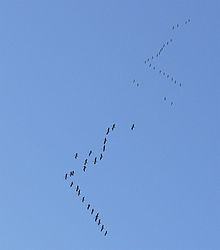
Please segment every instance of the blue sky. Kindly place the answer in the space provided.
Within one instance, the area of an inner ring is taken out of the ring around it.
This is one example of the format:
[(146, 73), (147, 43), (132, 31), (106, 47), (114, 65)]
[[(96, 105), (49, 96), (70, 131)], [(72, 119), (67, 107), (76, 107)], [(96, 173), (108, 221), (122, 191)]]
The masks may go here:
[[(219, 168), (220, 164), (219, 125), (220, 95), (219, 78), (219, 7), (219, 1), (163, 1), (159, 0), (141, 1), (46, 1), (9, 0), (0, 2), (0, 107), (1, 121), (0, 125), (1, 151), (0, 164), (1, 168), (0, 183), (1, 197), (0, 250), (55, 250), (66, 249), (89, 250), (146, 250), (216, 250), (220, 249), (219, 234)], [(93, 150), (92, 159), (100, 154), (106, 131), (114, 122), (117, 128), (108, 135), (105, 156), (95, 166), (90, 161), (85, 174), (82, 170), (83, 162), (89, 151)], [(75, 169), (74, 184), (79, 185), (87, 201), (83, 204), (73, 188), (69, 188), (70, 180), (64, 181), (64, 174)], [(94, 216), (85, 209), (88, 201), (99, 215), (109, 234), (106, 238), (94, 220)], [(163, 44), (172, 39), (158, 58), (153, 61), (156, 71), (143, 63), (149, 57), (156, 54)], [(182, 83), (181, 88), (159, 73), (159, 68)], [(72, 157), (76, 151), (80, 155), (77, 160)], [(180, 28), (172, 30), (172, 26), (178, 24)], [(134, 79), (140, 84), (138, 88), (133, 83)], [(183, 24), (189, 17), (191, 23)], [(135, 130), (130, 129), (134, 122)]]

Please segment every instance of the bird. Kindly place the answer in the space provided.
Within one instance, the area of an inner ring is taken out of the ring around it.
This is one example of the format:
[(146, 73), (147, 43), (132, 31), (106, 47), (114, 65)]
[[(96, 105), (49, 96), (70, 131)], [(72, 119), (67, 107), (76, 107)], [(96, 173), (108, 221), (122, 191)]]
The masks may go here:
[(87, 159), (85, 159), (84, 165), (88, 164), (87, 163)]
[(164, 97), (164, 101), (166, 101), (166, 97)]
[(101, 221), (99, 218), (98, 225), (100, 225)]
[(173, 77), (171, 79), (173, 82)]
[(161, 70), (158, 72), (161, 73), (163, 71)]
[(89, 210), (90, 206), (90, 204), (87, 205), (87, 210)]
[(70, 187), (72, 187), (73, 186), (73, 182), (71, 182)]
[(144, 62), (146, 65), (146, 60)]
[(163, 72), (163, 75), (165, 75), (165, 72)]
[(167, 42), (167, 46), (169, 44), (168, 40)]
[(94, 162), (95, 165), (96, 163), (97, 157), (95, 157)]
[(93, 214), (94, 210), (93, 208), (91, 211), (91, 214)]
[(83, 170), (85, 173), (86, 167), (86, 166), (83, 166)]
[(188, 19), (188, 22), (190, 22), (190, 19)]
[(174, 31), (174, 26), (172, 28)]
[(96, 222), (98, 218), (96, 216), (95, 218), (95, 222)]
[(102, 225), (101, 229), (101, 233), (103, 231), (104, 227), (104, 225)]
[(79, 186), (77, 184), (76, 191), (77, 192), (79, 190)]
[(85, 200), (85, 197), (82, 197), (82, 202), (86, 201)]
[(134, 128), (134, 124), (132, 124), (131, 130), (135, 129)]
[(171, 102), (171, 105), (173, 105), (173, 102)]
[(187, 21), (185, 21), (185, 24), (187, 24)]
[(155, 66), (153, 68), (155, 71)]
[(149, 61), (149, 58), (146, 60)]
[(107, 234), (107, 230), (105, 233), (105, 237)]
[(103, 157), (102, 153), (101, 152), (100, 159), (100, 161)]
[(181, 83), (179, 84), (180, 86), (181, 88)]
[(105, 144), (103, 147), (103, 153), (105, 150)]
[(104, 141), (104, 145), (107, 141), (107, 140), (105, 137)]
[(66, 172), (65, 177), (65, 179), (67, 179), (67, 175), (68, 176)]
[(174, 82), (176, 85), (176, 80)]
[(71, 171), (70, 174), (70, 176), (73, 176), (74, 175), (74, 171)]
[(170, 39), (170, 42), (172, 42), (172, 39)]
[(95, 219), (95, 221), (97, 221), (99, 214), (100, 213), (97, 213)]
[(133, 83), (135, 83), (135, 80), (133, 80)]
[(169, 78), (169, 74), (167, 74), (167, 78)]
[(152, 61), (154, 57), (152, 55)]
[(78, 197), (80, 194), (80, 190), (78, 190)]
[(107, 136), (109, 134), (110, 130), (110, 128), (108, 128), (106, 134)]
[(137, 88), (139, 85), (139, 83), (137, 83)]
[(156, 56), (157, 58), (158, 56), (158, 52)]
[(113, 131), (115, 127), (115, 124), (113, 124), (112, 129)]
[(75, 159), (77, 159), (78, 155), (78, 153), (75, 154)]

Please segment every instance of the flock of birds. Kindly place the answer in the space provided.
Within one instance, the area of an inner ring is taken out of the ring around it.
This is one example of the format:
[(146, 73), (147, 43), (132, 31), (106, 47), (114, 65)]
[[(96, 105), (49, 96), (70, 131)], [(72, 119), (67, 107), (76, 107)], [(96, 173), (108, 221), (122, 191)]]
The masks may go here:
[[(180, 87), (182, 86), (182, 83), (176, 80), (174, 76), (173, 76), (169, 73), (166, 72), (160, 68), (159, 68), (152, 64), (152, 61), (160, 57), (161, 54), (169, 44), (173, 42), (173, 39), (171, 38), (164, 43), (163, 44), (159, 50), (156, 54), (149, 57), (144, 61), (144, 64), (148, 64), (148, 67), (159, 73), (159, 74), (167, 79), (169, 79), (175, 84)], [(189, 23), (192, 20), (188, 19), (181, 25), (177, 24), (174, 26), (172, 26), (172, 30), (178, 29), (183, 26)], [(138, 87), (140, 84), (135, 80), (133, 80), (133, 84), (134, 84)], [(164, 101), (167, 101), (167, 97), (164, 97)], [(172, 100), (170, 103), (172, 105), (174, 104)]]
[[(173, 42), (173, 39), (171, 38), (162, 45), (158, 52), (154, 55), (148, 58), (143, 62), (149, 66), (147, 67), (151, 68), (156, 71), (156, 70), (163, 76), (167, 78), (165, 79), (170, 79), (172, 82), (180, 87), (182, 86), (181, 82), (177, 81), (172, 75), (167, 73), (161, 69), (156, 67), (157, 66), (152, 65), (152, 61), (159, 57), (161, 54), (169, 44)], [(112, 128), (108, 127), (106, 133), (105, 138), (104, 138), (101, 152), (92, 159), (93, 151), (89, 150), (87, 157), (84, 159), (82, 169), (83, 172), (86, 172), (89, 161), (91, 162), (95, 165), (99, 159), (100, 162), (103, 158), (106, 148), (107, 138), (110, 132), (115, 130), (116, 126), (115, 123), (110, 127)], [(87, 202), (86, 197), (82, 195), (81, 189), (80, 189), (79, 185), (75, 185), (75, 192), (77, 193), (78, 197), (82, 197), (81, 202), (87, 204), (86, 208), (91, 214), (92, 215), (95, 213), (95, 209), (91, 206), (90, 202)], [(105, 225), (101, 223), (101, 219), (99, 215), (99, 212), (96, 212), (96, 214), (94, 218), (94, 220), (97, 224), (97, 225), (101, 227), (100, 231), (103, 232), (103, 229), (104, 231), (104, 236), (107, 236), (108, 232), (109, 231), (105, 230)], [(75, 175), (75, 171), (73, 170), (68, 173), (65, 173), (65, 179), (66, 181), (69, 177), (73, 177)], [(182, 26), (178, 24), (174, 26), (173, 25), (172, 30), (178, 29)], [(133, 80), (133, 84), (134, 84), (138, 87), (139, 87), (139, 83), (135, 80)], [(73, 188), (75, 181), (71, 181), (69, 187)], [(79, 158), (78, 153), (74, 153), (74, 158), (77, 159)], [(189, 24), (190, 20), (190, 19), (186, 20), (183, 25)], [(133, 123), (130, 130), (134, 130), (135, 125)], [(167, 97), (165, 95), (164, 99), (165, 103), (167, 101)], [(173, 105), (173, 101), (171, 101), (170, 104)]]

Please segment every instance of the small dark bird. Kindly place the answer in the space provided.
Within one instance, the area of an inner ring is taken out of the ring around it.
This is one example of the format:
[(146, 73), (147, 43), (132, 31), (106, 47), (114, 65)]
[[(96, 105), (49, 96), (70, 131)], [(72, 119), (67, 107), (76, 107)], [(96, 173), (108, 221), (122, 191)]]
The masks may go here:
[(87, 159), (85, 159), (84, 165), (88, 164), (87, 163)]
[(71, 182), (70, 187), (72, 187), (73, 186), (73, 182)]
[(160, 69), (159, 73), (163, 72), (161, 71)]
[(94, 162), (95, 165), (96, 163), (97, 157), (95, 157)]
[(97, 213), (95, 219), (95, 221), (97, 221), (99, 214), (100, 213)]
[(134, 124), (132, 124), (131, 130), (135, 129), (134, 128)]
[(164, 97), (164, 101), (166, 101), (166, 97)]
[(85, 200), (85, 197), (82, 197), (82, 202), (86, 201)]
[(167, 42), (167, 46), (169, 43), (170, 42)]
[(174, 82), (176, 85), (176, 80)]
[(107, 141), (107, 140), (105, 137), (104, 141), (104, 145)]
[(173, 82), (173, 77), (171, 79)]
[(171, 105), (173, 105), (173, 102), (171, 102)]
[(133, 80), (133, 83), (135, 83), (135, 80)]
[(172, 28), (174, 31), (174, 26)]
[(107, 234), (107, 230), (105, 233), (105, 237)]
[(68, 176), (66, 172), (65, 177), (65, 179), (67, 179), (67, 175)]
[(77, 192), (79, 190), (79, 186), (77, 184), (76, 191)]
[(149, 58), (146, 60), (149, 61)]
[(169, 78), (169, 74), (167, 74), (167, 78)]
[(86, 166), (83, 166), (83, 170), (85, 173), (86, 167)]
[(103, 231), (104, 227), (104, 225), (102, 225), (101, 229), (101, 233)]
[(103, 157), (102, 153), (101, 152), (100, 159), (100, 161)]
[(170, 42), (172, 42), (172, 39), (170, 39)]
[(98, 225), (100, 225), (101, 221), (99, 218)]
[(80, 190), (78, 190), (78, 197), (80, 194)]
[(91, 211), (91, 214), (93, 214), (94, 210), (93, 208)]
[(165, 75), (165, 72), (163, 72), (163, 75)]
[(181, 88), (181, 83), (179, 84), (180, 86)]
[(188, 19), (188, 22), (190, 22), (190, 19)]
[(88, 204), (87, 209), (88, 211), (90, 207), (90, 204)]
[(74, 175), (74, 171), (71, 171), (70, 174), (70, 176), (73, 176)]
[(153, 68), (155, 71), (155, 66)]
[(113, 124), (112, 129), (113, 131), (115, 127), (115, 124)]
[(109, 134), (110, 130), (110, 128), (108, 128), (106, 134), (107, 136)]
[(96, 222), (98, 218), (96, 216), (95, 218), (95, 222)]
[(146, 60), (144, 62), (146, 65)]
[(139, 83), (137, 83), (137, 88), (139, 85)]
[(185, 21), (185, 24), (187, 24), (187, 21)]
[(103, 147), (103, 152), (105, 152), (105, 144)]
[(89, 155), (89, 157), (92, 153), (92, 150), (90, 150)]
[(78, 155), (78, 153), (75, 154), (75, 159), (77, 159)]

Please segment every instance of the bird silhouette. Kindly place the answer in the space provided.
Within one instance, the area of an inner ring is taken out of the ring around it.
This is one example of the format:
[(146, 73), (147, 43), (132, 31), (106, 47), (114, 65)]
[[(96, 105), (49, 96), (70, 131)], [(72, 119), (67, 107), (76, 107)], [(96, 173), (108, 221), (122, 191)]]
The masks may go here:
[(176, 80), (174, 82), (176, 85)]
[(93, 214), (94, 210), (93, 208), (91, 211), (91, 216)]
[(65, 179), (67, 179), (67, 175), (68, 176), (66, 172), (65, 177)]
[(78, 190), (78, 197), (80, 194), (80, 190)]
[(149, 62), (150, 59), (148, 57), (147, 61)]
[(104, 225), (102, 225), (101, 229), (101, 233), (103, 231), (104, 227)]
[(79, 190), (79, 186), (77, 184), (76, 191), (77, 192)]
[(73, 186), (73, 182), (71, 182), (70, 187), (72, 187)]
[(86, 166), (83, 166), (83, 170), (85, 173), (86, 167)]
[(95, 219), (95, 221), (97, 221), (99, 214), (100, 213), (97, 213)]
[(98, 225), (100, 225), (101, 221), (99, 218)]
[(167, 74), (167, 78), (169, 78), (169, 74)]
[(89, 210), (90, 206), (90, 204), (87, 205), (87, 210)]
[(87, 159), (85, 159), (84, 164), (85, 166), (87, 163)]
[(82, 197), (82, 202), (86, 201), (85, 200), (85, 197)]
[(164, 97), (164, 101), (166, 101), (166, 97)]
[(112, 129), (113, 131), (115, 127), (115, 124), (113, 124)]
[(103, 152), (105, 152), (105, 144), (103, 147)]
[(179, 86), (181, 87), (182, 86), (180, 82)]
[(135, 83), (135, 80), (133, 80), (133, 83)]
[(90, 150), (89, 155), (89, 157), (92, 153), (92, 150)]
[(132, 124), (131, 130), (135, 129), (134, 128), (134, 124)]
[(155, 66), (153, 68), (155, 71)]
[(174, 26), (172, 28), (174, 31)]
[(74, 171), (71, 171), (70, 174), (70, 176), (73, 176), (74, 175)]
[(146, 60), (144, 62), (146, 65)]
[(102, 153), (101, 152), (100, 159), (100, 161), (103, 157)]
[(108, 128), (106, 134), (107, 136), (109, 134), (110, 130), (110, 128)]
[(95, 157), (94, 162), (95, 165), (96, 163), (97, 157)]
[(104, 141), (104, 145), (107, 141), (107, 140), (105, 137)]
[(171, 105), (173, 105), (173, 102), (171, 102)]
[(107, 230), (105, 233), (105, 236), (107, 236)]
[(77, 159), (78, 155), (78, 153), (75, 154), (75, 159)]

